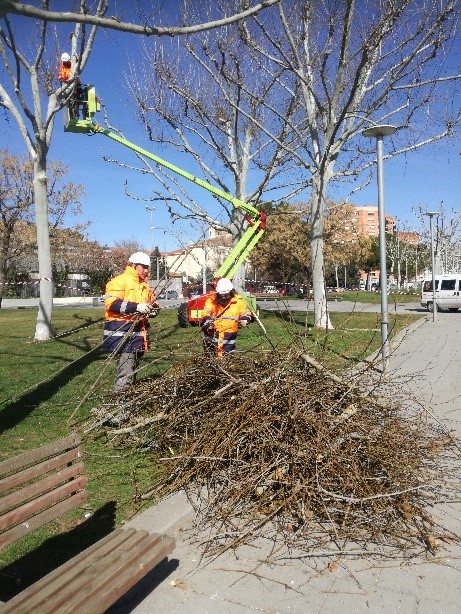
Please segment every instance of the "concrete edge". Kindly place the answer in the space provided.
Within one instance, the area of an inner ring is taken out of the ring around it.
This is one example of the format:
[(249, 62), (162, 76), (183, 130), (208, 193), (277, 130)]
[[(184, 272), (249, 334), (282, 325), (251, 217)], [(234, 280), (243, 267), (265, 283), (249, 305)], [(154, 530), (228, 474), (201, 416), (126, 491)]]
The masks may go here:
[(143, 512), (129, 520), (124, 526), (129, 528), (142, 529), (161, 534), (170, 534), (179, 528), (194, 516), (194, 510), (187, 497), (184, 491), (179, 491), (161, 500)]

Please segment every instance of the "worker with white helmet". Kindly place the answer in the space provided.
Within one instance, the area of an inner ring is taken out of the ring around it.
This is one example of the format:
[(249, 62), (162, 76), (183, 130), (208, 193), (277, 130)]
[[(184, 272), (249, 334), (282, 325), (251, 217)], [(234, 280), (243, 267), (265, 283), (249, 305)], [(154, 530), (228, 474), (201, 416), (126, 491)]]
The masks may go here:
[[(86, 103), (87, 91), (86, 87), (81, 84), (80, 78), (76, 75), (73, 86), (73, 97), (69, 101), (68, 105), (69, 113), (71, 119), (79, 119), (81, 107), (83, 116), (85, 119), (87, 114), (86, 111), (87, 107)], [(72, 79), (73, 75), (73, 71), (71, 57), (66, 51), (61, 56), (61, 65), (58, 74), (58, 79), (62, 85)]]
[(61, 65), (59, 69), (58, 76), (58, 80), (62, 82), (67, 82), (71, 78), (72, 74), (72, 67), (71, 58), (68, 53), (63, 53), (61, 56)]
[(159, 306), (148, 282), (150, 262), (150, 258), (145, 252), (136, 252), (129, 257), (125, 271), (107, 283), (105, 294), (105, 317), (103, 349), (114, 354), (118, 357), (114, 388), (116, 392), (134, 384), (136, 380), (136, 371), (139, 365), (139, 361), (145, 352), (149, 350), (150, 340), (149, 333), (150, 325), (147, 317), (157, 315)]
[(204, 334), (204, 346), (206, 353), (221, 357), (234, 351), (239, 328), (245, 326), (254, 320), (253, 314), (236, 292), (231, 281), (226, 278), (220, 278), (216, 286), (216, 292), (211, 294), (206, 300), (203, 311), (205, 315), (201, 322), (201, 327)]

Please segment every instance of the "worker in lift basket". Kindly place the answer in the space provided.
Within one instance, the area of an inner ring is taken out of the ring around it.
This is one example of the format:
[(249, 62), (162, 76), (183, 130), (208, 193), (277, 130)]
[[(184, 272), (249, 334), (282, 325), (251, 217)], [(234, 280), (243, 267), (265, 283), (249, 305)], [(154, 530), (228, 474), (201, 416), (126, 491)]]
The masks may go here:
[(204, 335), (204, 345), (205, 353), (209, 353), (215, 356), (221, 357), (234, 351), (239, 328), (243, 327), (255, 320), (254, 316), (242, 299), (236, 292), (231, 281), (226, 278), (220, 278), (216, 286), (216, 292), (211, 294), (207, 299), (204, 306), (204, 316), (201, 321), (201, 328)]
[(158, 314), (159, 306), (148, 282), (150, 259), (146, 253), (136, 252), (130, 256), (124, 272), (108, 282), (105, 291), (105, 317), (103, 349), (114, 354), (118, 357), (114, 387), (114, 391), (117, 392), (134, 384), (136, 380), (136, 372), (144, 352), (149, 350), (150, 342), (148, 317), (154, 317)]
[[(75, 79), (73, 98), (68, 104), (69, 114), (71, 119), (79, 119), (80, 111), (80, 106), (82, 107), (83, 117), (86, 118), (85, 95), (84, 89), (78, 76)], [(61, 65), (58, 72), (58, 79), (62, 85), (72, 78), (72, 63), (70, 55), (64, 52), (61, 56)]]

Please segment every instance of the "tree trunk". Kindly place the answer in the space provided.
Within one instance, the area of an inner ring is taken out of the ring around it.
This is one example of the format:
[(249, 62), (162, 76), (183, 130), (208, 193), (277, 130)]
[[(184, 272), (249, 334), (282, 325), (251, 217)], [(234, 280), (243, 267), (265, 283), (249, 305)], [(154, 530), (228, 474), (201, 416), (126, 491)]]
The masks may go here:
[(235, 273), (233, 277), (233, 282), (234, 286), (238, 292), (243, 291), (245, 291), (246, 282), (245, 281), (245, 263), (242, 263), (238, 268)]
[(2, 241), (0, 247), (0, 309), (2, 304), (4, 290), (4, 286), (7, 276), (7, 264), (8, 250), (10, 238), (10, 231), (7, 225), (4, 223), (4, 231), (2, 235)]
[(40, 291), (39, 306), (34, 341), (45, 341), (51, 338), (52, 334), (51, 323), (52, 319), (53, 291), (51, 257), (48, 217), (47, 181), (46, 168), (46, 155), (38, 148), (37, 156), (34, 163), (34, 191), (38, 254), (40, 285)]
[(310, 242), (312, 266), (314, 314), (314, 327), (322, 329), (333, 329), (328, 312), (325, 289), (324, 252), (324, 212), (325, 178), (316, 174), (313, 178), (311, 198), (311, 235)]

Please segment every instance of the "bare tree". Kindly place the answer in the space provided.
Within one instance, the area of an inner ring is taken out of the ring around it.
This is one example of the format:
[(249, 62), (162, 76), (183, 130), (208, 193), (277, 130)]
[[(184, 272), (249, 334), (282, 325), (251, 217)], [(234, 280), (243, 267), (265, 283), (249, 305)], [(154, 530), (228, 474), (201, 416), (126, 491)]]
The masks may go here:
[[(305, 172), (305, 186), (310, 192), (311, 245), (315, 322), (318, 327), (330, 327), (324, 285), (324, 219), (326, 198), (332, 185), (340, 181), (355, 182), (358, 176), (371, 171), (374, 164), (375, 142), (360, 136), (365, 127), (378, 124), (395, 124), (400, 130), (385, 142), (392, 147), (388, 157), (417, 150), (424, 146), (454, 135), (461, 117), (459, 105), (452, 105), (461, 75), (455, 62), (450, 61), (453, 47), (459, 40), (460, 3), (456, 0), (399, 0), (325, 1), (287, 0), (278, 5), (279, 22), (275, 24), (271, 15), (254, 18), (265, 38), (263, 46), (248, 28), (247, 43), (255, 50), (295, 75), (300, 96), (301, 111), (292, 127), (297, 137), (291, 150), (293, 157)], [(351, 194), (361, 186), (351, 185)]]
[[(290, 162), (282, 143), (288, 139), (290, 120), (295, 110), (296, 98), (284, 68), (276, 65), (261, 67), (264, 59), (243, 44), (244, 30), (237, 24), (215, 32), (186, 37), (184, 46), (158, 45), (144, 50), (146, 61), (131, 67), (128, 85), (136, 101), (140, 116), (151, 140), (164, 146), (176, 157), (179, 151), (189, 168), (222, 190), (246, 202), (258, 205), (264, 200), (279, 200), (289, 198), (297, 192), (297, 167)], [(243, 233), (244, 216), (227, 201), (220, 198), (213, 204), (195, 195), (170, 174), (145, 160), (143, 170), (153, 174), (161, 184), (156, 197), (167, 196), (165, 202), (173, 219), (193, 218), (219, 230), (229, 232), (236, 241)], [(236, 285), (243, 286), (243, 269), (235, 275)]]
[[(453, 208), (449, 210), (443, 200), (436, 209), (439, 213), (434, 220), (434, 247), (437, 273), (450, 273), (459, 270), (461, 259), (461, 240), (460, 235), (461, 213)], [(434, 210), (434, 206), (430, 208), (426, 205), (421, 204), (413, 211), (419, 222), (421, 229), (419, 233), (419, 238), (421, 243), (426, 245), (428, 253), (431, 240), (429, 219), (426, 213), (430, 209)], [(430, 264), (428, 261), (424, 264)]]
[[(66, 83), (57, 87), (53, 82), (58, 53), (55, 47), (55, 56), (45, 54), (47, 42), (53, 34), (50, 30), (47, 22), (39, 23), (34, 32), (24, 43), (25, 50), (21, 50), (16, 41), (16, 32), (20, 27), (19, 19), (12, 20), (4, 13), (3, 23), (0, 27), (0, 52), (10, 84), (8, 91), (6, 85), (0, 84), (0, 105), (10, 113), (15, 121), (26, 145), (28, 153), (34, 164), (33, 179), (40, 282), (40, 300), (34, 340), (41, 341), (49, 339), (51, 335), (52, 299), (52, 271), (48, 214), (48, 186), (47, 159), (56, 114), (72, 95), (75, 79), (86, 64), (96, 35), (96, 25), (87, 34), (86, 26), (76, 25), (71, 39), (70, 48), (75, 70), (72, 78)], [(105, 0), (100, 0), (98, 10), (101, 15), (107, 7)], [(36, 52), (31, 55), (29, 44), (36, 38)], [(28, 85), (24, 76), (29, 78)]]
[[(39, 263), (40, 287), (40, 300), (34, 340), (41, 341), (49, 339), (51, 335), (52, 299), (52, 273), (50, 243), (48, 224), (47, 178), (47, 156), (50, 145), (56, 113), (63, 107), (72, 95), (76, 80), (88, 61), (97, 31), (99, 27), (146, 36), (171, 36), (218, 27), (254, 13), (279, 0), (265, 0), (238, 14), (232, 14), (220, 20), (186, 27), (179, 26), (159, 27), (151, 25), (147, 15), (139, 11), (137, 24), (122, 21), (116, 14), (106, 16), (110, 8), (117, 5), (109, 0), (97, 0), (91, 13), (84, 0), (80, 0), (78, 12), (51, 12), (49, 0), (44, 0), (39, 8), (6, 0), (0, 0), (0, 52), (9, 84), (7, 88), (6, 79), (0, 84), (0, 107), (6, 109), (13, 118), (26, 145), (27, 150), (34, 162), (34, 194)], [(75, 24), (70, 43), (70, 54), (74, 63), (74, 72), (71, 79), (61, 87), (52, 82), (59, 52), (53, 42), (58, 39), (56, 28), (50, 22)], [(130, 18), (136, 13), (137, 4), (124, 5)], [(30, 35), (25, 39), (19, 35), (27, 22)], [(35, 51), (31, 51), (34, 40), (36, 44)], [(21, 39), (23, 43), (23, 49), (19, 43)], [(30, 27), (31, 19), (34, 27)]]

